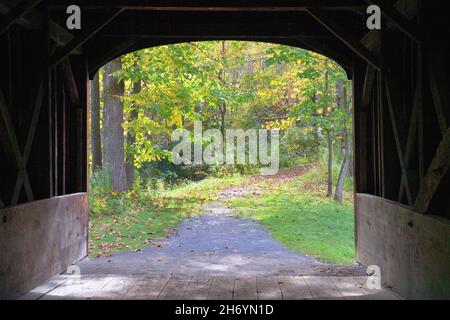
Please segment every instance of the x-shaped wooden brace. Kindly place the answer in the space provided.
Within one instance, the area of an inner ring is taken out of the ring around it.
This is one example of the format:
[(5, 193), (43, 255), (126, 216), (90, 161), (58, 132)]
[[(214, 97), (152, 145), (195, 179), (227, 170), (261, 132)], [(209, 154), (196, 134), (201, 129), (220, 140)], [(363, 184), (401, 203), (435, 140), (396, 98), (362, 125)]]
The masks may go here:
[[(26, 194), (29, 201), (33, 201), (34, 197), (31, 186), (26, 169), (38, 121), (41, 109), (43, 98), (43, 81), (40, 81), (36, 102), (30, 128), (23, 153), (21, 152), (17, 137), (15, 132), (5, 100), (1, 88), (0, 91), (0, 110), (14, 155), (16, 159), (19, 171), (12, 197), (10, 205), (13, 206), (17, 204), (21, 189), (23, 184)], [(3, 204), (3, 203), (0, 202), (0, 206)]]
[(388, 108), (390, 116), (395, 142), (398, 158), (401, 170), (401, 183), (404, 187), (406, 191), (407, 200), (409, 205), (413, 205), (413, 201), (407, 174), (405, 162), (405, 156), (403, 152), (400, 140), (399, 132), (395, 115), (394, 111), (394, 107), (392, 99), (390, 85), (388, 76), (384, 80), (386, 93), (388, 104)]

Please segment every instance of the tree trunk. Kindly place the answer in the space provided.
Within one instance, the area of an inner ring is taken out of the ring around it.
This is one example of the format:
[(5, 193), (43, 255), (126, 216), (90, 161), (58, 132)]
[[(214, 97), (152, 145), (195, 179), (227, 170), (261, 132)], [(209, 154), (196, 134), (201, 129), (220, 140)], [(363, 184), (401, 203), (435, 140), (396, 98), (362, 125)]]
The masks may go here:
[[(349, 159), (348, 169), (348, 173), (347, 174), (351, 177), (355, 176), (354, 175), (353, 152), (353, 135), (352, 131), (353, 125), (351, 122), (347, 128), (346, 127), (347, 143), (347, 148)], [(347, 88), (345, 86), (344, 88), (344, 104), (347, 111), (350, 115), (350, 119), (352, 119), (351, 114), (351, 100), (349, 104)]]
[(226, 108), (226, 104), (224, 101), (222, 104), (222, 107), (219, 108), (220, 112), (220, 130), (222, 134), (223, 137), (225, 137), (225, 124)]
[[(345, 111), (347, 107), (346, 104), (345, 94), (346, 94), (343, 80), (337, 80), (336, 83), (336, 100), (337, 108)], [(345, 156), (346, 144), (345, 137), (346, 131), (345, 133), (345, 128), (342, 128), (339, 134), (341, 139), (340, 142), (340, 153), (343, 160)]]
[[(126, 153), (126, 170), (127, 186), (129, 190), (133, 185), (135, 177), (135, 173), (134, 160), (135, 160), (134, 153)], [(126, 141), (127, 145), (130, 146), (134, 151), (134, 147), (136, 138), (134, 133), (127, 132)], [(133, 105), (130, 114), (129, 122), (133, 122), (137, 117), (137, 105)], [(139, 80), (133, 84), (133, 89), (132, 94), (138, 94), (141, 90), (141, 81)]]
[(327, 135), (328, 155), (328, 172), (327, 176), (328, 178), (327, 187), (328, 185), (327, 192), (327, 197), (332, 197), (333, 193), (333, 141), (332, 132), (331, 130), (327, 130)]
[[(221, 45), (221, 54), (222, 64), (219, 71), (218, 78), (220, 82), (225, 83), (226, 73), (226, 69), (225, 71), (226, 65), (226, 42), (222, 40)], [(220, 130), (222, 134), (223, 137), (225, 137), (225, 119), (227, 111), (227, 105), (225, 101), (221, 102), (219, 102), (219, 107), (218, 105), (220, 120)]]
[(351, 146), (351, 139), (347, 134), (346, 141), (347, 141), (346, 145), (347, 145), (344, 158), (341, 166), (337, 183), (336, 188), (334, 199), (340, 203), (342, 203), (343, 199), (343, 190), (345, 178), (348, 172), (349, 162), (350, 164)]
[(354, 175), (353, 164), (353, 143), (352, 138), (353, 140), (352, 131), (348, 130), (347, 131), (347, 140), (348, 138), (347, 144), (348, 148), (347, 150), (349, 159), (348, 170), (347, 174), (351, 177), (355, 176)]
[(122, 69), (122, 65), (120, 57), (108, 63), (105, 67), (104, 80), (104, 105), (103, 124), (104, 162), (111, 174), (111, 182), (112, 190), (116, 192), (124, 192), (127, 188), (126, 179), (124, 149), (124, 131), (122, 126), (123, 120), (123, 105), (121, 98), (124, 94), (124, 86), (123, 82), (119, 82), (117, 78), (111, 74)]
[(97, 72), (94, 78), (91, 82), (91, 120), (91, 142), (92, 164), (92, 172), (96, 171), (102, 167), (102, 149), (101, 140), (100, 117), (100, 91), (99, 76), (99, 72)]
[[(332, 131), (329, 127), (326, 131), (327, 135), (328, 157), (327, 188), (327, 197), (332, 197), (333, 195), (333, 138)], [(326, 101), (328, 101), (329, 95), (329, 77), (328, 66), (326, 62), (325, 67), (326, 71), (325, 76), (325, 93), (324, 93)], [(324, 107), (323, 105), (324, 110), (323, 114), (328, 117), (329, 115), (328, 110), (328, 103), (325, 103)]]
[[(343, 130), (344, 134), (343, 138), (344, 150), (344, 154), (342, 164), (340, 170), (335, 193), (334, 199), (340, 203), (344, 202), (343, 201), (343, 189), (346, 175), (347, 175), (351, 166), (352, 152), (352, 144), (351, 125), (346, 123)], [(338, 97), (339, 101), (338, 102), (339, 107), (344, 108), (345, 112), (349, 114), (349, 107), (347, 104), (347, 93), (346, 89), (342, 83), (336, 83), (337, 91), (341, 91), (341, 93)]]

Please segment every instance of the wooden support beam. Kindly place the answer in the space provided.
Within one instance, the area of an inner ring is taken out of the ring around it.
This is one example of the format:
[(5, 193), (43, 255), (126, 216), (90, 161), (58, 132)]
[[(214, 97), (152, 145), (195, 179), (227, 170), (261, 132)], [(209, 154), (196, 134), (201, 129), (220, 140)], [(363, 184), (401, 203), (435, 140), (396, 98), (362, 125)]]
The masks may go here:
[(434, 56), (430, 56), (429, 60), (428, 69), (428, 73), (430, 84), (430, 88), (432, 93), (435, 111), (436, 113), (437, 119), (442, 136), (443, 137), (445, 135), (447, 126), (445, 113), (444, 112), (444, 106), (450, 102), (448, 101), (444, 101), (445, 99), (442, 94), (443, 90), (448, 90), (449, 81), (448, 80), (445, 71), (440, 63), (445, 62), (440, 59), (436, 60)]
[(417, 43), (421, 43), (421, 38), (418, 26), (414, 24), (401, 14), (394, 8), (392, 6), (385, 3), (381, 1), (375, 0), (366, 0), (366, 3), (379, 6), (381, 10), (383, 16), (399, 29), (402, 32), (410, 38)]
[[(23, 164), (24, 168), (27, 166), (32, 146), (34, 139), (39, 118), (41, 110), (43, 99), (43, 81), (41, 81), (39, 85), (33, 114), (23, 154)], [(25, 182), (23, 178), (23, 174), (19, 173), (18, 177), (17, 177), (15, 186), (11, 202), (11, 206), (17, 204), (20, 193), (21, 188), (23, 183)]]
[(420, 184), (422, 184), (425, 173), (425, 162), (424, 139), (424, 106), (423, 102), (424, 74), (423, 62), (424, 62), (423, 48), (423, 44), (417, 44), (417, 72), (419, 96), (420, 98), (418, 104), (418, 156), (419, 178)]
[[(24, 184), (26, 193), (29, 201), (33, 201), (34, 198), (29, 179), (25, 168), (26, 168), (23, 157), (22, 153), (21, 153), (18, 141), (9, 113), (4, 97), (2, 90), (0, 88), (0, 113), (3, 119), (9, 139), (14, 155), (15, 156), (19, 173)], [(16, 205), (13, 202), (12, 205)]]
[(9, 27), (15, 23), (26, 14), (42, 1), (43, 0), (23, 0), (9, 11), (7, 15), (0, 21), (0, 35), (1, 35), (9, 29)]
[(70, 42), (74, 37), (67, 29), (61, 26), (51, 19), (48, 23), (49, 31), (49, 35), (52, 40), (58, 45), (56, 46), (64, 46)]
[(376, 138), (377, 144), (378, 166), (378, 178), (379, 196), (386, 199), (386, 188), (385, 183), (386, 177), (385, 154), (384, 156), (385, 148), (385, 127), (384, 123), (385, 119), (384, 112), (384, 88), (383, 83), (385, 82), (384, 73), (383, 71), (379, 71), (377, 79), (377, 95), (378, 93), (377, 102), (377, 116), (378, 118), (376, 122), (377, 128)]
[(131, 38), (123, 41), (104, 53), (93, 61), (89, 61), (89, 73), (94, 72), (96, 71), (105, 64), (113, 57), (119, 56), (135, 45), (140, 40), (135, 38)]
[(371, 52), (366, 48), (357, 40), (348, 35), (348, 31), (343, 28), (325, 13), (316, 9), (308, 8), (307, 12), (322, 25), (331, 33), (350, 48), (354, 52), (368, 63), (372, 65), (376, 70), (381, 70), (379, 59)]
[(389, 82), (387, 78), (384, 79), (387, 100), (388, 104), (388, 108), (390, 116), (392, 128), (394, 136), (398, 158), (401, 170), (401, 175), (405, 182), (405, 186), (407, 198), (410, 205), (413, 205), (413, 202), (409, 184), (408, 179), (402, 148), (398, 129), (397, 122), (394, 111), (394, 107), (392, 98), (391, 93)]
[(364, 109), (368, 107), (371, 101), (372, 97), (373, 89), (373, 85), (375, 80), (376, 70), (369, 64), (367, 64), (367, 67), (365, 76), (361, 102), (361, 105)]
[[(422, 104), (422, 92), (421, 79), (417, 76), (417, 82), (415, 91), (412, 111), (409, 123), (408, 133), (405, 151), (404, 154), (404, 159), (406, 168), (408, 168), (412, 155), (414, 144), (416, 140), (418, 132), (418, 123), (419, 109)], [(398, 199), (399, 203), (403, 197), (405, 185), (406, 182), (402, 174)]]
[(442, 179), (446, 174), (450, 166), (450, 126), (446, 131), (446, 132), (441, 142), (438, 147), (434, 157), (428, 170), (425, 176), (416, 200), (415, 205), (416, 210), (420, 213), (425, 213), (427, 212), (432, 199), (442, 180)]
[(368, 166), (367, 147), (369, 142), (368, 139), (367, 121), (368, 117), (367, 110), (363, 109), (358, 105), (361, 100), (363, 79), (364, 79), (364, 66), (362, 66), (362, 62), (354, 57), (352, 89), (353, 95), (352, 103), (353, 123), (354, 127), (353, 134), (353, 143), (355, 152), (353, 162), (355, 173), (355, 193), (369, 193), (372, 191), (368, 187), (368, 178), (370, 167)]
[[(356, 0), (347, 1), (344, 3), (339, 0), (332, 0), (320, 1), (312, 0), (290, 1), (281, 1), (275, 4), (262, 1), (255, 1), (215, 0), (213, 6), (208, 1), (191, 1), (185, 0), (181, 1), (177, 0), (176, 1), (166, 0), (162, 1), (144, 0), (108, 0), (106, 4), (104, 0), (77, 0), (76, 3), (81, 6), (92, 9), (101, 9), (107, 7), (120, 7), (132, 10), (176, 11), (224, 12), (269, 11), (302, 11), (309, 7), (314, 7), (326, 10), (346, 11), (355, 10), (364, 10), (364, 2)], [(72, 3), (72, 0), (49, 0), (49, 7), (64, 7)]]
[(103, 28), (116, 18), (125, 9), (113, 9), (107, 11), (103, 18), (97, 20), (96, 24), (90, 27), (87, 27), (82, 30), (81, 34), (73, 39), (65, 46), (57, 51), (51, 58), (49, 64), (50, 68), (53, 68), (61, 62), (73, 52), (79, 48), (96, 34)]
[(327, 47), (322, 43), (310, 37), (296, 37), (295, 41), (299, 43), (302, 46), (308, 48), (308, 47), (312, 50), (323, 55), (331, 58), (344, 67), (351, 68), (352, 62), (350, 59), (348, 60), (344, 58), (343, 54), (334, 49)]
[(72, 66), (70, 61), (67, 57), (60, 65), (61, 69), (61, 71), (64, 75), (64, 80), (65, 84), (72, 106), (79, 107), (80, 101), (79, 94), (75, 78), (73, 73)]

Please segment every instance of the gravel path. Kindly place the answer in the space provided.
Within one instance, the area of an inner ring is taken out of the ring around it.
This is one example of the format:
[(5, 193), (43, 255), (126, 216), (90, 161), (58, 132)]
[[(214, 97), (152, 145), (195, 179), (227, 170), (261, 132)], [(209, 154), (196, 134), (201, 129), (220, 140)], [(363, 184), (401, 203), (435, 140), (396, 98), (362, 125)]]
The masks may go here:
[[(235, 213), (221, 202), (205, 205), (206, 215), (185, 220), (180, 224), (177, 233), (168, 238), (155, 241), (154, 245), (137, 252), (126, 252), (107, 257), (95, 258), (91, 260), (85, 259), (79, 263), (82, 274), (90, 274), (99, 275), (112, 274), (131, 275), (135, 274), (144, 275), (156, 275), (231, 276), (285, 276), (308, 275), (324, 275), (351, 276), (365, 275), (364, 268), (358, 265), (340, 266), (331, 265), (322, 263), (312, 258), (289, 250), (271, 237), (269, 231), (263, 226), (251, 220), (233, 217)], [(227, 190), (220, 196), (227, 199), (241, 196), (250, 192), (243, 187), (239, 189)]]

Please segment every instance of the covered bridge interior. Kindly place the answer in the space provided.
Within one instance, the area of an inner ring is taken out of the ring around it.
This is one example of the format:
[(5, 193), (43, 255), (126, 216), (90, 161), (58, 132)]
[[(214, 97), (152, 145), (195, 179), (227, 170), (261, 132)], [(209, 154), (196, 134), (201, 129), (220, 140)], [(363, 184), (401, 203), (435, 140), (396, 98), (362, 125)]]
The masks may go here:
[[(333, 59), (344, 67), (353, 81), (355, 204), (357, 261), (363, 264), (380, 266), (382, 281), (407, 298), (450, 298), (450, 93), (450, 38), (447, 13), (437, 1), (406, 0), (388, 1), (339, 0), (259, 1), (208, 1), (94, 0), (0, 0), (0, 294), (0, 298), (16, 298), (87, 255), (88, 209), (88, 136), (89, 80), (101, 66), (116, 57), (141, 48), (180, 42), (220, 39), (262, 41), (291, 45), (315, 51)], [(382, 30), (368, 30), (366, 7), (377, 4), (382, 12)], [(81, 7), (81, 30), (68, 30), (66, 8), (73, 3)]]

